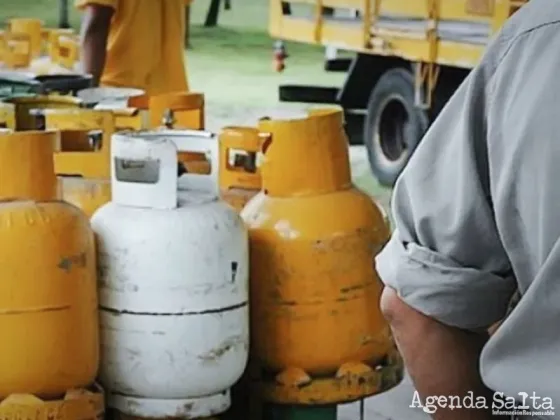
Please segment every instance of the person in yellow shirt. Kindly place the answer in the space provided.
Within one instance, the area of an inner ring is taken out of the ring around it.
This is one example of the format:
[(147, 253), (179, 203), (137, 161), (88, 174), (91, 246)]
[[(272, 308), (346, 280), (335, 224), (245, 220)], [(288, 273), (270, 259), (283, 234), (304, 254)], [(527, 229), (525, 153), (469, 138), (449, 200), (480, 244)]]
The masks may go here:
[(83, 71), (92, 74), (94, 86), (128, 87), (142, 89), (149, 95), (188, 90), (184, 58), (185, 8), (192, 0), (75, 0), (76, 7), (84, 12), (81, 28), (81, 47)]

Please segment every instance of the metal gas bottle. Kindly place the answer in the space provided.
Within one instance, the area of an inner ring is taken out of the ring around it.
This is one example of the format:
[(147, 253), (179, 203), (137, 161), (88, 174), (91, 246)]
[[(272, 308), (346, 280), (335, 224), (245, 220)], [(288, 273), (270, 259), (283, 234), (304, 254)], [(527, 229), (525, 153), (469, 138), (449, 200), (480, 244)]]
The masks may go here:
[(60, 189), (60, 195), (65, 201), (74, 205), (82, 210), (88, 218), (92, 217), (96, 210), (111, 200), (111, 184), (110, 180), (96, 179), (91, 179), (79, 177), (69, 177), (64, 176), (59, 177)]
[(241, 211), (247, 202), (260, 190), (261, 184), (260, 172), (257, 163), (258, 155), (261, 149), (261, 144), (266, 137), (260, 134), (257, 128), (249, 127), (226, 127), (222, 129), (219, 137), (220, 153), (220, 167), (219, 174), (221, 194), (222, 198), (238, 211)]
[(75, 36), (75, 31), (71, 28), (45, 28), (42, 33), (42, 37), (45, 44), (47, 54), (53, 63), (57, 62), (59, 51), (59, 40), (61, 37), (68, 36), (70, 37)]
[(313, 110), (307, 118), (290, 120), (261, 120), (258, 130), (271, 136), (263, 145), (262, 190), (246, 205), (241, 214), (249, 229), (251, 260), (251, 359), (260, 365), (262, 376), (258, 385), (265, 400), (279, 404), (308, 405), (336, 404), (359, 399), (382, 391), (398, 382), (395, 372), (387, 363), (387, 357), (394, 349), (388, 327), (378, 305), (382, 286), (374, 267), (374, 257), (389, 236), (383, 215), (370, 197), (353, 187), (351, 180), (347, 140), (343, 128), (342, 113), (337, 109)]
[(114, 114), (110, 111), (105, 110), (77, 109), (44, 109), (35, 110), (34, 114), (43, 119), (41, 123), (48, 129), (59, 130), (61, 134), (61, 146), (54, 156), (56, 173), (59, 177), (61, 197), (66, 201), (77, 206), (89, 217), (101, 206), (111, 200), (110, 177), (110, 137), (116, 131)]
[(37, 96), (17, 96), (4, 100), (4, 102), (13, 104), (15, 115), (15, 129), (18, 131), (42, 129), (40, 121), (38, 121), (38, 116), (31, 110), (40, 109), (50, 109), (69, 108), (78, 109), (82, 102), (77, 98), (68, 96), (56, 95), (39, 95)]
[(205, 128), (204, 95), (200, 93), (188, 92), (173, 92), (171, 93), (149, 96), (147, 94), (130, 96), (127, 101), (127, 107), (147, 111), (149, 116), (149, 127), (153, 129), (164, 127), (169, 129), (173, 128), (197, 130), (202, 130)]
[(185, 129), (201, 130), (205, 128), (205, 103), (203, 94), (191, 92), (175, 92), (164, 94), (151, 96), (148, 101), (152, 129), (163, 125), (169, 128), (181, 128)]
[(15, 130), (15, 108), (13, 104), (5, 103), (0, 101), (0, 128), (5, 129)]
[[(148, 99), (141, 100), (146, 97), (142, 90), (130, 88), (99, 87), (95, 88), (86, 89), (78, 93), (86, 105), (96, 110), (108, 110), (112, 111), (115, 117), (115, 125), (118, 131), (142, 131), (150, 128), (150, 121), (147, 103)], [(130, 105), (135, 102), (137, 106)]]
[(13, 18), (8, 21), (8, 31), (13, 34), (19, 34), (29, 36), (32, 57), (37, 57), (41, 54), (42, 44), (43, 21), (32, 18)]
[(98, 110), (110, 110), (115, 115), (115, 125), (118, 131), (133, 130), (138, 131), (148, 129), (150, 125), (149, 122), (149, 115), (147, 111), (142, 109), (128, 106), (129, 99), (144, 96), (144, 91), (139, 89), (119, 87), (97, 87), (81, 90), (77, 95), (84, 102), (85, 106)]
[[(32, 198), (39, 201), (48, 201), (57, 196), (57, 181), (53, 171), (52, 152), (57, 149), (59, 142), (58, 136), (53, 132), (49, 132), (42, 136), (37, 132), (28, 132), (14, 133), (8, 130), (0, 134), (0, 199), (24, 197), (22, 198)], [(20, 169), (24, 166), (25, 170)]]
[(41, 110), (35, 110), (34, 114), (43, 118), (46, 129), (59, 130), (61, 134), (61, 149), (55, 153), (55, 170), (58, 175), (79, 176), (95, 179), (109, 179), (110, 169), (109, 161), (110, 157), (110, 143), (111, 135), (116, 131), (115, 118), (112, 112), (107, 110), (75, 109), (45, 109)]
[[(0, 339), (5, 345), (0, 346), (0, 401), (12, 394), (31, 394), (43, 398), (60, 398), (67, 390), (92, 385), (97, 372), (99, 351), (94, 237), (87, 218), (75, 207), (56, 200), (56, 178), (54, 173), (52, 156), (57, 140), (56, 133), (30, 131), (0, 135), (0, 273)], [(7, 406), (3, 402), (0, 411)]]
[[(205, 130), (205, 103), (203, 94), (191, 92), (172, 92), (167, 94), (155, 95), (143, 100), (139, 96), (131, 102), (141, 104), (148, 104), (149, 109), (150, 127), (154, 129), (160, 127), (164, 127), (168, 129), (180, 129), (201, 130)], [(194, 153), (179, 153), (179, 160), (185, 167), (188, 172), (207, 174), (209, 171), (209, 164), (200, 154)]]
[(29, 66), (32, 61), (31, 39), (27, 34), (17, 33), (12, 33), (8, 31), (2, 34), (2, 62), (0, 62), (0, 68), (15, 69), (13, 70), (21, 71)]
[[(102, 358), (100, 379), (108, 392), (108, 405), (125, 415), (151, 418), (173, 417), (194, 418), (211, 416), (225, 411), (230, 405), (230, 387), (241, 377), (247, 361), (249, 340), (248, 299), (248, 236), (246, 228), (237, 213), (218, 198), (217, 161), (217, 142), (192, 133), (154, 131), (114, 134), (112, 141), (112, 201), (95, 212), (91, 222), (98, 240)], [(178, 151), (209, 153), (213, 164), (209, 175), (185, 174), (179, 181), (176, 162)]]
[(80, 52), (80, 41), (79, 37), (72, 33), (59, 33), (58, 36), (51, 36), (49, 40), (51, 43), (48, 50), (49, 56), (52, 62), (57, 65), (57, 68), (52, 70), (60, 73), (69, 72), (67, 73), (76, 72), (81, 73), (81, 69), (79, 68)]

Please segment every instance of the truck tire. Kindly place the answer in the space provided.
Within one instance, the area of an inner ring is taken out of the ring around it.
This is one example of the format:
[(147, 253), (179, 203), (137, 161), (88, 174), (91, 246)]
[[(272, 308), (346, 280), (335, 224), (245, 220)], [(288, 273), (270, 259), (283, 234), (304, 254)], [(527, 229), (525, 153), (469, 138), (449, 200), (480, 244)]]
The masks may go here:
[(364, 124), (364, 143), (367, 149), (371, 170), (381, 185), (392, 187), (429, 126), (429, 119), (425, 112), (415, 106), (413, 73), (405, 68), (392, 68), (384, 73), (379, 79), (371, 93), (368, 104), (367, 113)]

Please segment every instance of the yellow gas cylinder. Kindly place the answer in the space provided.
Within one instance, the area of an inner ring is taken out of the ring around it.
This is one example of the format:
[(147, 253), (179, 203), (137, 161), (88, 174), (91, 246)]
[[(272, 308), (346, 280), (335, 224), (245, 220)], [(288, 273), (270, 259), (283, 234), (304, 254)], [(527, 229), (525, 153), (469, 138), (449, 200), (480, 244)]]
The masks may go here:
[(42, 119), (32, 110), (53, 109), (68, 108), (79, 109), (81, 105), (81, 101), (77, 98), (69, 96), (57, 95), (39, 95), (37, 96), (18, 96), (4, 100), (4, 102), (13, 104), (15, 115), (15, 128), (17, 131), (42, 129)]
[(0, 276), (0, 328), (3, 344), (0, 349), (0, 418), (26, 418), (25, 413), (31, 417), (45, 418), (55, 410), (63, 410), (63, 417), (70, 419), (93, 419), (103, 413), (103, 396), (99, 389), (92, 388), (99, 364), (99, 349), (96, 278), (96, 261), (93, 233), (84, 214), (75, 207), (56, 200), (56, 184), (52, 156), (58, 138), (57, 133), (30, 131), (0, 135)]
[(29, 36), (25, 34), (17, 34), (6, 32), (3, 37), (4, 40), (3, 45), (3, 67), (14, 69), (26, 68), (30, 65), (32, 58), (31, 44)]
[(5, 59), (6, 49), (7, 49), (6, 40), (6, 33), (4, 30), (0, 30), (0, 68)]
[[(148, 100), (151, 128), (165, 127), (169, 129), (181, 129), (204, 130), (205, 126), (204, 101), (204, 95), (199, 93), (183, 92), (174, 92), (165, 94), (152, 96)], [(183, 163), (187, 171), (193, 173), (210, 174), (210, 164), (203, 155), (196, 153), (189, 153), (183, 152), (179, 154), (179, 161)], [(137, 101), (142, 102), (139, 98)]]
[[(15, 198), (30, 198), (40, 201), (46, 201), (56, 197), (57, 189), (57, 182), (53, 169), (52, 154), (59, 146), (59, 137), (53, 132), (42, 135), (37, 132), (32, 131), (24, 133), (0, 133), (0, 200)], [(20, 169), (23, 164), (25, 170)]]
[(77, 64), (80, 58), (80, 47), (79, 38), (72, 34), (59, 34), (53, 46), (51, 51), (54, 57), (53, 61), (60, 67), (71, 71), (75, 70)]
[(249, 201), (241, 215), (250, 229), (251, 253), (251, 359), (258, 364), (262, 376), (255, 379), (255, 385), (265, 401), (275, 404), (313, 407), (339, 404), (382, 392), (398, 383), (401, 378), (401, 366), (389, 364), (388, 357), (395, 351), (390, 332), (378, 305), (382, 286), (374, 267), (374, 257), (388, 238), (388, 233), (382, 213), (369, 197), (355, 188), (351, 182), (348, 145), (343, 126), (342, 112), (337, 109), (311, 111), (307, 118), (294, 120), (262, 120), (259, 124), (259, 131), (271, 137), (263, 144), (262, 191)]
[(61, 191), (60, 193), (63, 200), (74, 205), (79, 208), (91, 219), (96, 210), (105, 204), (111, 201), (111, 185), (110, 180), (98, 179), (91, 179), (79, 177), (61, 176), (59, 178)]
[(137, 95), (133, 95), (127, 98), (127, 103), (128, 107), (135, 108), (145, 111), (149, 110), (150, 97), (146, 94), (141, 94)]
[(116, 131), (115, 122), (115, 117), (112, 111), (106, 110), (76, 109), (51, 109), (43, 111), (46, 129), (60, 130), (62, 134), (70, 132), (86, 134), (86, 143), (81, 136), (74, 136), (74, 142), (70, 141), (62, 144), (61, 150), (55, 152), (54, 160), (56, 173), (60, 178), (61, 195), (64, 200), (77, 206), (89, 216), (93, 215), (95, 210), (111, 200), (110, 175), (110, 154), (111, 136)]
[[(124, 109), (100, 110), (83, 109), (71, 110), (48, 110), (44, 112), (45, 126), (49, 129), (61, 130), (63, 137), (61, 149), (55, 156), (56, 173), (60, 176), (61, 195), (64, 200), (77, 206), (90, 217), (100, 207), (111, 200), (110, 173), (110, 138), (115, 131), (129, 129), (137, 130), (143, 127), (141, 118), (136, 109)], [(74, 133), (73, 137), (68, 139), (68, 133)]]
[(219, 139), (220, 157), (219, 179), (222, 198), (238, 211), (240, 212), (248, 201), (259, 192), (261, 185), (260, 171), (257, 165), (257, 158), (260, 151), (263, 138), (259, 133), (258, 129), (249, 127), (226, 127), (222, 129)]
[(45, 47), (45, 53), (50, 57), (53, 62), (56, 62), (56, 57), (58, 50), (58, 43), (59, 37), (64, 36), (73, 36), (75, 33), (72, 28), (45, 28), (42, 33), (43, 43)]
[[(58, 175), (77, 176), (95, 179), (110, 179), (110, 154), (111, 136), (116, 131), (114, 114), (108, 110), (76, 109), (44, 109), (41, 114), (44, 119), (45, 128), (51, 130), (60, 130), (62, 141), (61, 150), (55, 153), (55, 170)], [(70, 141), (64, 142), (62, 135), (69, 132), (86, 134), (87, 139), (76, 136), (74, 144)]]
[(115, 117), (115, 123), (117, 131), (124, 131), (128, 130), (137, 131), (145, 130), (149, 128), (149, 124), (147, 114), (143, 113), (142, 110), (135, 108), (130, 108), (126, 108), (118, 109), (113, 109), (112, 111)]
[(129, 105), (130, 98), (136, 98), (143, 95), (144, 91), (135, 88), (115, 87), (106, 87), (97, 87), (82, 89), (76, 94), (83, 102), (84, 106), (91, 107), (96, 110), (107, 110), (112, 111), (115, 117), (115, 121), (116, 129), (120, 131), (127, 130), (139, 131), (150, 128), (147, 108), (143, 109)]
[[(72, 29), (55, 29), (43, 28), (42, 35), (41, 55), (33, 59), (28, 68), (30, 72), (38, 76), (49, 75), (67, 74), (74, 70), (79, 57), (79, 47), (76, 41), (66, 41), (69, 39), (75, 40)], [(62, 44), (70, 42), (70, 46)]]
[(15, 107), (13, 104), (2, 102), (0, 102), (0, 128), (7, 128), (15, 131)]
[(13, 18), (8, 21), (8, 29), (11, 34), (23, 34), (29, 37), (31, 49), (31, 54), (33, 58), (37, 57), (41, 54), (42, 44), (43, 23), (41, 20), (32, 18)]
[(162, 126), (167, 126), (167, 128), (174, 128), (200, 130), (205, 129), (204, 99), (204, 95), (199, 93), (185, 92), (176, 92), (165, 94), (157, 95), (149, 97), (149, 106), (151, 127), (156, 128)]

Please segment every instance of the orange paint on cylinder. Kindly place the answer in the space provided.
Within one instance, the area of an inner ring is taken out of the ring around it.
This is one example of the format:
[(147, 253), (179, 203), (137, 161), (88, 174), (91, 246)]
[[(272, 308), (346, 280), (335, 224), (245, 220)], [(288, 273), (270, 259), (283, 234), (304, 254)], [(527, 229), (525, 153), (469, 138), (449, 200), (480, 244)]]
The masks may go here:
[[(97, 304), (96, 261), (93, 233), (85, 216), (79, 209), (57, 200), (56, 180), (52, 158), (57, 142), (57, 135), (52, 132), (25, 132), (0, 134), (0, 278), (0, 331), (2, 342), (7, 344), (0, 347), (0, 400), (15, 394), (32, 394), (41, 398), (62, 398), (68, 390), (87, 387), (93, 384), (98, 369), (99, 357), (99, 346)], [(12, 408), (7, 398), (0, 408), (8, 412), (11, 408), (17, 413), (17, 397)], [(41, 412), (41, 401), (36, 399), (37, 412)]]
[[(261, 144), (266, 136), (263, 137), (256, 128), (248, 127), (224, 127), (219, 137), (220, 160), (219, 177), (220, 188), (222, 198), (238, 211), (241, 211), (248, 201), (261, 190), (261, 180), (260, 171), (256, 164), (257, 156), (261, 148)], [(233, 162), (230, 160), (235, 153), (244, 153), (236, 155)]]
[[(337, 377), (355, 377), (374, 374), (376, 364), (383, 360), (393, 349), (388, 327), (380, 311), (379, 302), (382, 285), (374, 268), (374, 257), (386, 241), (389, 234), (384, 216), (371, 198), (352, 186), (347, 139), (343, 129), (342, 113), (335, 108), (311, 112), (308, 118), (296, 120), (262, 120), (258, 130), (271, 136), (263, 148), (264, 158), (261, 166), (262, 190), (245, 207), (241, 214), (250, 229), (251, 259), (251, 305), (252, 357), (263, 370), (276, 376), (266, 397), (272, 402), (318, 404), (362, 397), (379, 391), (379, 385), (361, 388), (359, 384), (347, 393), (343, 382), (337, 382)], [(305, 400), (303, 384), (309, 384), (321, 377), (332, 378), (332, 382), (310, 400)]]

